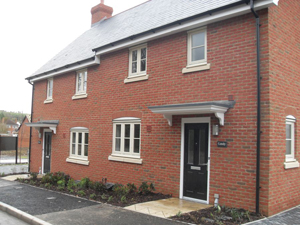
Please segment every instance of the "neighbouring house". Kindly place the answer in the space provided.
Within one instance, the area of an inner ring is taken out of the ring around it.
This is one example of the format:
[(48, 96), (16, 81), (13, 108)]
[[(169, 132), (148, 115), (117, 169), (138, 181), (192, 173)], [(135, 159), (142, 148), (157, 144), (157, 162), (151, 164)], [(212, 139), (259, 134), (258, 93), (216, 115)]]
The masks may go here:
[(7, 129), (7, 134), (10, 136), (17, 136), (17, 132), (16, 132), (19, 126), (17, 123), (17, 119), (15, 122), (11, 120), (3, 118), (2, 119), (2, 123), (5, 124), (5, 125)]
[(29, 151), (30, 132), (30, 127), (28, 126), (26, 126), (26, 124), (31, 122), (30, 117), (30, 115), (25, 115), (23, 119), (20, 126), (17, 131), (18, 135), (18, 150), (20, 151), (21, 155), (24, 154), (28, 155), (27, 154), (28, 149)]
[(300, 144), (299, 140), (300, 128), (297, 124), (300, 117), (300, 25), (300, 5), (298, 0), (217, 0), (213, 1), (171, 0), (151, 0), (114, 16), (112, 8), (101, 3), (92, 8), (92, 27), (79, 37), (31, 76), (26, 78), (34, 87), (32, 122), (27, 124), (32, 128), (30, 172), (38, 172), (41, 167), (43, 173), (62, 171), (77, 179), (87, 176), (94, 180), (105, 178), (110, 182), (139, 184), (143, 181), (154, 182), (157, 191), (172, 194), (177, 197), (212, 205), (217, 197), (220, 205), (240, 207), (270, 215), (300, 204), (300, 178), (299, 158)]

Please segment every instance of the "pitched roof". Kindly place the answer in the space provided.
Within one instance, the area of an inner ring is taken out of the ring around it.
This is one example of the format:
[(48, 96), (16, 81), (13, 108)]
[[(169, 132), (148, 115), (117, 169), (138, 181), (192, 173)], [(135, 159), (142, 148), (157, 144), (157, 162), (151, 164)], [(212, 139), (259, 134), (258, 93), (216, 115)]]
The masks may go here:
[(39, 75), (71, 64), (93, 58), (96, 54), (91, 49), (99, 48), (144, 32), (165, 26), (181, 20), (201, 14), (236, 3), (241, 3), (244, 1), (238, 0), (159, 0), (151, 0), (114, 16), (106, 20), (101, 21), (97, 23), (79, 37), (33, 74), (33, 76)]

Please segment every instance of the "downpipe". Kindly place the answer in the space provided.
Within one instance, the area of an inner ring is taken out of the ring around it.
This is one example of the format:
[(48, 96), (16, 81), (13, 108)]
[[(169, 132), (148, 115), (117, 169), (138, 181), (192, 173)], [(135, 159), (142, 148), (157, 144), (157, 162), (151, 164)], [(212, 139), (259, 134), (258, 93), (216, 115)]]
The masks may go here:
[[(29, 143), (29, 147), (28, 162), (28, 172), (30, 172), (30, 166), (31, 154), (31, 150), (32, 134), (32, 127), (30, 127), (30, 132)], [(31, 80), (28, 80), (28, 82), (31, 86), (32, 84), (32, 95), (31, 110), (31, 117), (29, 122), (32, 122), (33, 120), (33, 107), (34, 91), (34, 84), (29, 81)]]
[(256, 19), (256, 44), (257, 50), (256, 48), (257, 54), (257, 144), (256, 165), (256, 213), (259, 213), (260, 209), (259, 210), (260, 192), (260, 154), (261, 134), (261, 94), (260, 90), (261, 88), (261, 84), (260, 79), (261, 81), (260, 68), (260, 19), (257, 13), (254, 9), (254, 4), (253, 0), (250, 0), (251, 10), (251, 11)]

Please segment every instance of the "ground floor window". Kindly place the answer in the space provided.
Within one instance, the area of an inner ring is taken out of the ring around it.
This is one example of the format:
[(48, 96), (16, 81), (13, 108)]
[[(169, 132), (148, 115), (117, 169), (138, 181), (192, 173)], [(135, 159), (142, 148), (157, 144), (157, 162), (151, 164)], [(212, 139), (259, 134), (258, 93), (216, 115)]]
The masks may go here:
[(115, 119), (113, 122), (113, 155), (130, 156), (136, 157), (140, 157), (141, 135), (140, 136), (141, 130), (141, 123), (140, 119), (131, 117), (127, 117), (129, 118), (123, 118)]
[(75, 127), (71, 129), (70, 138), (70, 157), (74, 158), (85, 159), (87, 160), (88, 156), (89, 135), (89, 131), (87, 128), (81, 127)]

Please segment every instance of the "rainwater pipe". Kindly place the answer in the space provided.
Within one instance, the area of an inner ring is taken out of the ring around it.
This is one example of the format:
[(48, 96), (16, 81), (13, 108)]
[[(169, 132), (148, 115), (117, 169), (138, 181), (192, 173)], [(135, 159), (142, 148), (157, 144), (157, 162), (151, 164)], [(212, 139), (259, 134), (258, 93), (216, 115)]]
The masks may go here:
[[(30, 127), (30, 131), (29, 144), (29, 149), (28, 164), (28, 172), (30, 172), (30, 165), (31, 153), (31, 149), (32, 133), (32, 127)], [(30, 124), (33, 120), (33, 107), (34, 91), (34, 84), (29, 81), (31, 80), (28, 80), (28, 82), (31, 86), (32, 84), (32, 94), (31, 109), (31, 114), (30, 121), (29, 120)]]
[(250, 3), (251, 11), (256, 19), (256, 42), (257, 62), (257, 142), (256, 163), (256, 213), (259, 213), (259, 202), (260, 198), (259, 194), (260, 190), (260, 153), (261, 133), (261, 91), (260, 93), (261, 84), (260, 79), (261, 81), (260, 68), (260, 19), (257, 13), (254, 9), (254, 1), (250, 0)]

